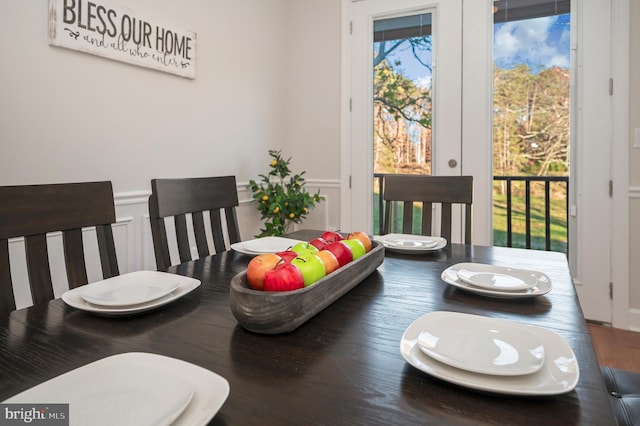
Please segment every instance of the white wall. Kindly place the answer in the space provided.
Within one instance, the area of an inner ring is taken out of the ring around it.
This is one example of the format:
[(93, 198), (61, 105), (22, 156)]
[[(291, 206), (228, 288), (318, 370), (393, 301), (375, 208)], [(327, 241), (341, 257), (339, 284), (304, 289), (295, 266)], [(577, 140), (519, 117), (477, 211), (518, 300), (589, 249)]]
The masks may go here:
[(340, 93), (341, 0), (287, 0), (286, 17), (286, 94), (285, 154), (292, 157), (293, 171), (305, 170), (312, 183), (320, 187), (327, 200), (319, 209), (311, 214), (309, 225), (316, 224), (315, 228), (339, 229), (340, 225)]
[(284, 98), (285, 12), (286, 1), (282, 0), (211, 1), (195, 0), (184, 2), (140, 0), (122, 0), (135, 13), (197, 33), (197, 76), (191, 80), (86, 54), (47, 45), (47, 5), (45, 1), (5, 2), (0, 3), (0, 56), (4, 61), (1, 69), (0, 132), (2, 154), (0, 158), (0, 184), (17, 184), (111, 179), (116, 193), (148, 189), (152, 177), (193, 176), (235, 174), (240, 182), (250, 179), (267, 164), (267, 148), (283, 146), (285, 132)]

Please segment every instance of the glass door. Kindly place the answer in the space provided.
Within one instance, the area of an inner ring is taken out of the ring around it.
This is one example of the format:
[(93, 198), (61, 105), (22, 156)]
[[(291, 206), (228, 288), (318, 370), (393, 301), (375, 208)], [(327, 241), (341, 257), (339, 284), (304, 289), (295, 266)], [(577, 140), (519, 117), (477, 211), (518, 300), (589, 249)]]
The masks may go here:
[(343, 215), (343, 227), (379, 233), (379, 181), (385, 173), (451, 175), (461, 174), (461, 71), (462, 29), (460, 0), (430, 3), (426, 7), (424, 1), (402, 0), (390, 3), (382, 0), (369, 0), (352, 3), (350, 84), (351, 90), (348, 141), (348, 149), (342, 151), (347, 158), (350, 187), (344, 200), (348, 214)]

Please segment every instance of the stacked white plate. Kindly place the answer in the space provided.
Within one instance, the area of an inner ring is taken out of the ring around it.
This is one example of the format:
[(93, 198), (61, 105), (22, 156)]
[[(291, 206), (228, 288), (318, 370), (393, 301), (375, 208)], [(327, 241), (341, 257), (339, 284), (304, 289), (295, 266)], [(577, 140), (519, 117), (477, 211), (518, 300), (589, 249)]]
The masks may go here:
[(444, 248), (447, 243), (446, 239), (440, 237), (405, 234), (385, 234), (387, 235), (374, 236), (374, 240), (379, 241), (388, 250), (400, 253), (415, 254), (423, 254), (432, 252)]
[(68, 291), (62, 295), (63, 302), (75, 308), (95, 313), (107, 315), (128, 315), (143, 312), (160, 307), (177, 299), (192, 291), (200, 285), (200, 281), (196, 279), (179, 275), (156, 271), (136, 271), (89, 284)]
[(480, 390), (513, 395), (553, 395), (565, 393), (574, 389), (579, 379), (579, 369), (575, 354), (563, 338), (553, 331), (512, 321), (454, 312), (437, 311), (423, 315), (409, 326), (402, 337), (400, 346), (401, 354), (409, 364), (437, 378), (466, 387)]
[(229, 382), (217, 374), (196, 365), (180, 360), (155, 354), (133, 352), (111, 356), (88, 364), (49, 380), (8, 399), (2, 403), (60, 403), (69, 404), (70, 424), (135, 426), (178, 425), (205, 425), (214, 417), (229, 395)]
[(270, 253), (276, 253), (281, 251), (285, 251), (301, 241), (299, 240), (273, 236), (266, 236), (268, 237), (259, 238), (231, 244), (231, 249), (238, 252), (254, 256), (256, 255)]
[(501, 298), (516, 298), (535, 297), (548, 293), (552, 287), (550, 278), (545, 274), (538, 271), (506, 267), (477, 263), (459, 263), (448, 268), (442, 272), (441, 278), (449, 284), (468, 291), (487, 296)]

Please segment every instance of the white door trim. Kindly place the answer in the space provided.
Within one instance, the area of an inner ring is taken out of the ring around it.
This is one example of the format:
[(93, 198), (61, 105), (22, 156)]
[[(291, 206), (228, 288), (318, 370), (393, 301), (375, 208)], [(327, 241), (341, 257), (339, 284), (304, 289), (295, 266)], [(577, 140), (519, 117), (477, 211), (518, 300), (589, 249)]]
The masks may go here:
[(614, 0), (612, 4), (612, 77), (614, 82), (613, 113), (612, 157), (613, 205), (611, 277), (613, 286), (612, 326), (617, 328), (628, 329), (630, 325), (629, 267), (629, 171), (628, 148), (630, 139), (629, 120), (629, 99), (628, 90), (630, 82), (629, 75), (629, 67), (630, 5), (629, 0)]
[(350, 173), (351, 158), (350, 141), (351, 130), (350, 107), (351, 81), (351, 71), (352, 65), (351, 56), (351, 42), (350, 38), (352, 10), (352, 0), (342, 0), (341, 51), (341, 92), (340, 97), (341, 101), (340, 112), (341, 119), (340, 140), (341, 175), (340, 178), (340, 228), (351, 230)]
[(476, 1), (463, 1), (462, 18), (463, 67), (462, 72), (462, 175), (474, 175), (473, 214), (473, 244), (493, 245), (492, 191), (493, 187), (493, 140), (492, 127), (493, 77), (493, 31), (492, 0)]

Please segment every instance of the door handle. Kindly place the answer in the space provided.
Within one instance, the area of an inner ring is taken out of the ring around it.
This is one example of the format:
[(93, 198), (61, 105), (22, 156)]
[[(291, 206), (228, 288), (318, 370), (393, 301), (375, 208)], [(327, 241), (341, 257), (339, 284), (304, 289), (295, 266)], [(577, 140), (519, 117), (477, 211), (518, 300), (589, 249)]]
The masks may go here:
[(457, 165), (457, 161), (454, 159), (450, 159), (448, 162), (449, 167), (451, 168), (455, 168)]

